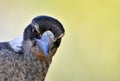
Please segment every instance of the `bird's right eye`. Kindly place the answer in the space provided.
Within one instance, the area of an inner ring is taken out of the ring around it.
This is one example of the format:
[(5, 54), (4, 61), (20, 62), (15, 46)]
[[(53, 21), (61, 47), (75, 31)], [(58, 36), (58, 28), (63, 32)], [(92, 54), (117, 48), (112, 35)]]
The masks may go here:
[(40, 33), (37, 32), (35, 28), (32, 29), (33, 37), (38, 39), (42, 38), (40, 37)]

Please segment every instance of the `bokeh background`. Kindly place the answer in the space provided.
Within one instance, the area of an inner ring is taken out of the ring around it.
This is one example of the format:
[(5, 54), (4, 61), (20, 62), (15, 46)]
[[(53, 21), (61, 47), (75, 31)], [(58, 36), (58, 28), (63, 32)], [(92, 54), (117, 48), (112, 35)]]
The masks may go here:
[(120, 81), (120, 0), (0, 0), (0, 41), (7, 41), (12, 39), (18, 35), (23, 32), (24, 28), (28, 25), (35, 16), (42, 15), (48, 15), (56, 18), (61, 21), (65, 28), (66, 32), (61, 45), (53, 59), (53, 60), (46, 78), (46, 81)]

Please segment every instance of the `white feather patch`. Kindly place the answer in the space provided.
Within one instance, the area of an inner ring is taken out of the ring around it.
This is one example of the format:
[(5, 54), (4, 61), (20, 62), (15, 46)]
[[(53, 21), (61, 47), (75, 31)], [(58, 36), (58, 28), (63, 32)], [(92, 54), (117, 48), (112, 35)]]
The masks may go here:
[(15, 50), (13, 51), (19, 52), (21, 49), (23, 38), (23, 34), (20, 35), (11, 41), (10, 40), (9, 45)]

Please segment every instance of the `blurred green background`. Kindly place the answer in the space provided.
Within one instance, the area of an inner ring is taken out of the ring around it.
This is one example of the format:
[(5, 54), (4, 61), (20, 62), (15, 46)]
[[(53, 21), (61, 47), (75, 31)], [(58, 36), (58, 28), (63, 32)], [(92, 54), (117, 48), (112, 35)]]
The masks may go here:
[(53, 59), (53, 60), (46, 78), (46, 81), (120, 81), (120, 0), (0, 0), (0, 41), (5, 41), (13, 39), (15, 37), (21, 33), (24, 29), (31, 21), (31, 19), (38, 15), (48, 15), (56, 18), (61, 21), (65, 28), (66, 32), (61, 45)]

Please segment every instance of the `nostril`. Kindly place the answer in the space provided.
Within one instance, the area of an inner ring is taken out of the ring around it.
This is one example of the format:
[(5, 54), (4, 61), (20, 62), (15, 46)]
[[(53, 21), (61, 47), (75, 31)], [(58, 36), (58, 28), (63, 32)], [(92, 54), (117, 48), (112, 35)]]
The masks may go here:
[(40, 39), (42, 38), (38, 35), (36, 35), (37, 40), (38, 39)]

